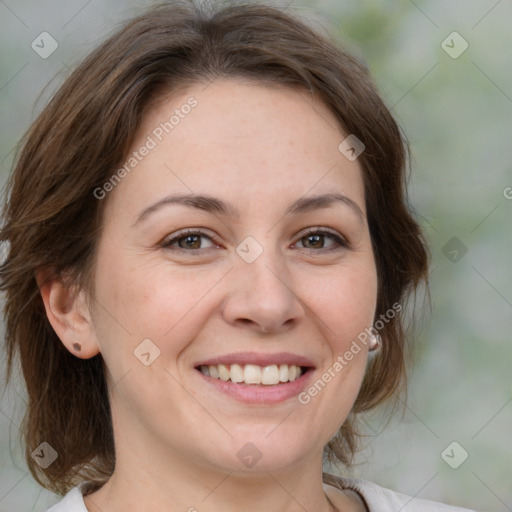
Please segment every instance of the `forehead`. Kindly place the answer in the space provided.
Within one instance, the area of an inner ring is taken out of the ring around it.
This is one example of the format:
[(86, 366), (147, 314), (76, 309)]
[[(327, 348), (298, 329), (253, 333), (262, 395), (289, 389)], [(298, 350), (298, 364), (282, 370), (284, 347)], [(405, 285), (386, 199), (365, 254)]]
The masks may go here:
[(220, 197), (229, 197), (239, 201), (240, 210), (248, 200), (259, 201), (281, 199), (286, 202), (309, 191), (316, 193), (341, 192), (363, 198), (363, 186), (360, 167), (357, 161), (349, 161), (338, 149), (340, 142), (346, 137), (333, 113), (309, 92), (298, 88), (264, 85), (236, 79), (218, 79), (209, 84), (199, 83), (160, 98), (146, 114), (124, 164), (127, 171), (119, 184), (115, 188), (112, 199), (114, 204), (122, 199), (132, 204), (144, 204), (170, 192), (192, 193), (206, 193)]

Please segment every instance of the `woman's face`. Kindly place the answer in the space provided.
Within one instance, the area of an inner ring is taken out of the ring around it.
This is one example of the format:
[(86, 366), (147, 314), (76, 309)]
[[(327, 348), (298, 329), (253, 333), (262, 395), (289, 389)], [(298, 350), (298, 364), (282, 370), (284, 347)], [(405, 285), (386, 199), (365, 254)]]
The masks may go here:
[[(344, 356), (358, 335), (373, 323), (376, 302), (377, 278), (366, 215), (361, 167), (357, 160), (349, 160), (337, 148), (345, 137), (329, 109), (303, 91), (251, 84), (240, 80), (218, 79), (209, 85), (197, 84), (163, 101), (146, 116), (126, 163), (104, 200), (108, 202), (95, 263), (94, 336), (108, 369), (118, 463), (131, 457), (149, 458), (156, 468), (160, 460), (179, 459), (212, 468), (234, 471), (276, 470), (319, 459), (322, 449), (347, 417), (360, 388), (367, 360), (366, 346), (349, 360)], [(339, 196), (335, 199), (310, 200), (327, 194)], [(316, 393), (307, 391), (317, 382)]]

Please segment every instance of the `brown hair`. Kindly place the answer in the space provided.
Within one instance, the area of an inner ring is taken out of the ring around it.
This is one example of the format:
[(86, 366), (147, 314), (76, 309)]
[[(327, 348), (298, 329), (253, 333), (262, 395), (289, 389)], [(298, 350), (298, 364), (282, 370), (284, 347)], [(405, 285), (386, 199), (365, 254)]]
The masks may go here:
[[(406, 198), (407, 146), (395, 121), (381, 99), (365, 66), (296, 17), (270, 6), (233, 3), (206, 9), (185, 1), (155, 6), (130, 21), (88, 56), (67, 79), (26, 134), (9, 181), (0, 240), (9, 244), (8, 256), (0, 268), (0, 288), (6, 292), (5, 315), (9, 381), (15, 355), (19, 356), (29, 398), (23, 429), (28, 466), (35, 479), (45, 487), (62, 495), (83, 479), (104, 483), (114, 471), (115, 455), (107, 386), (101, 353), (90, 359), (75, 358), (62, 344), (48, 321), (36, 279), (38, 269), (47, 269), (92, 293), (93, 262), (106, 201), (97, 200), (93, 191), (104, 184), (124, 160), (150, 102), (188, 83), (209, 81), (218, 76), (248, 78), (258, 82), (302, 87), (312, 92), (331, 109), (346, 134), (355, 134), (366, 146), (358, 160), (363, 170), (367, 214), (378, 274), (377, 318), (405, 300), (423, 282), (427, 283), (428, 255), (420, 229), (412, 216)], [(324, 450), (328, 460), (350, 465), (357, 444), (356, 415), (388, 399), (404, 382), (405, 325), (403, 312), (388, 320), (380, 331), (384, 347), (371, 361), (352, 413)], [(58, 459), (43, 471), (29, 454), (44, 440), (58, 452)]]

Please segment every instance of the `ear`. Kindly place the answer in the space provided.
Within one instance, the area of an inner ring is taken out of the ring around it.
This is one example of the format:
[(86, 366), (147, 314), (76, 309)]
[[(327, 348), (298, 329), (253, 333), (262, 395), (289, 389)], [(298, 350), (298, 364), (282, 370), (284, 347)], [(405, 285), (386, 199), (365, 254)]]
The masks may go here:
[(44, 270), (37, 272), (36, 279), (42, 297), (49, 322), (65, 347), (74, 355), (85, 360), (92, 357), (100, 352), (96, 337), (95, 332), (86, 298), (86, 292), (66, 283), (64, 279)]

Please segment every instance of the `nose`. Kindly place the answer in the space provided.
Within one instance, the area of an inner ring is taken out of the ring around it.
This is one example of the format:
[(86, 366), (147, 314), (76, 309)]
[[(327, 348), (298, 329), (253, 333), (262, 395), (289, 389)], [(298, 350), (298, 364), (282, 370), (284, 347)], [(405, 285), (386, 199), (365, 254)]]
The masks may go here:
[(236, 268), (230, 274), (231, 284), (227, 292), (227, 296), (224, 302), (223, 316), (227, 322), (238, 327), (248, 327), (255, 331), (262, 333), (276, 333), (284, 332), (299, 323), (304, 316), (305, 309), (295, 290), (292, 277), (281, 257), (265, 249), (262, 254), (250, 264), (240, 258), (236, 263)]

